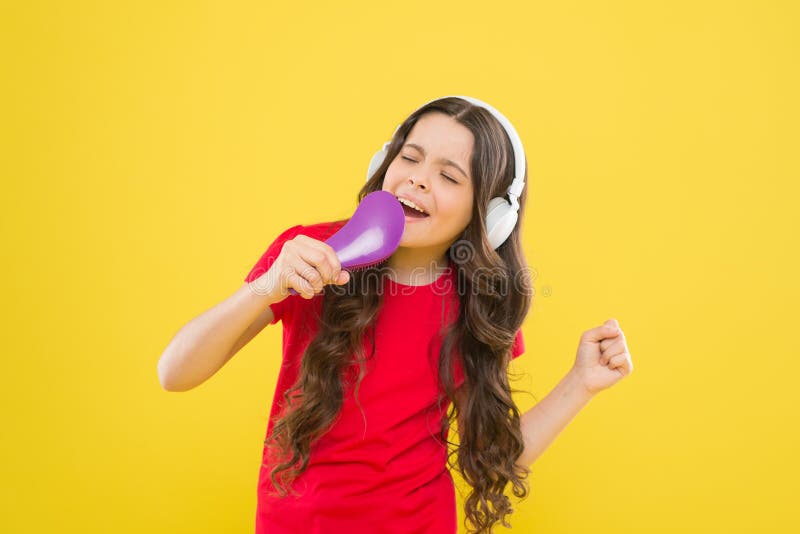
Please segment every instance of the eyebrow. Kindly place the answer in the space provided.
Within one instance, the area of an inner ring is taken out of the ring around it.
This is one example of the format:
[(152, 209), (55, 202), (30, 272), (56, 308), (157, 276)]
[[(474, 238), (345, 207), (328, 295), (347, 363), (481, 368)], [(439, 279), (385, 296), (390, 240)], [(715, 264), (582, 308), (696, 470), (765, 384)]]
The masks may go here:
[[(455, 162), (449, 159), (445, 158), (440, 158), (439, 161), (446, 164), (454, 167), (460, 171), (464, 177), (468, 177), (467, 173)], [(426, 154), (424, 148), (414, 143), (406, 143), (404, 146), (412, 147), (418, 150), (424, 157)]]

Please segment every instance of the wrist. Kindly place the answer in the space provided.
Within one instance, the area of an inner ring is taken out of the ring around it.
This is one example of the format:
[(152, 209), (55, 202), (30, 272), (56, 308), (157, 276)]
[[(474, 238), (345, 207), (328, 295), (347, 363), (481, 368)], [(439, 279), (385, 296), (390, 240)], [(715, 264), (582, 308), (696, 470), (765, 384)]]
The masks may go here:
[(248, 283), (250, 294), (266, 305), (270, 305), (283, 300), (286, 296), (279, 293), (280, 287), (274, 275), (274, 271), (270, 270)]
[(582, 397), (587, 401), (592, 399), (600, 390), (594, 390), (588, 386), (580, 368), (574, 367), (573, 366), (563, 379), (565, 383), (570, 389), (574, 390), (576, 394)]

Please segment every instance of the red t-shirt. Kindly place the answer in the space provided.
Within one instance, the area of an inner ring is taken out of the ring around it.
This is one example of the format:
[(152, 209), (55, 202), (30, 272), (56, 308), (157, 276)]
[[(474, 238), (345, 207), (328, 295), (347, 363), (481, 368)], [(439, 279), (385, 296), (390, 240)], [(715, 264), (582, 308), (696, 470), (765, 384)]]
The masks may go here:
[[(292, 485), (302, 496), (276, 496), (267, 469), (262, 466), (259, 473), (256, 524), (256, 534), (351, 534), (364, 532), (449, 534), (457, 531), (455, 489), (446, 462), (447, 445), (436, 434), (450, 404), (437, 380), (441, 325), (457, 317), (458, 304), (455, 271), (451, 264), (431, 285), (410, 286), (386, 279), (382, 306), (376, 322), (374, 356), (370, 358), (358, 392), (363, 415), (355, 399), (352, 387), (346, 389), (341, 412), (328, 431), (312, 447), (308, 467)], [(296, 294), (270, 306), (275, 316), (273, 323), (283, 321), (283, 358), (266, 433), (270, 434), (285, 390), (294, 385), (303, 353), (318, 329), (315, 319), (321, 312), (322, 294), (307, 300)], [(335, 222), (290, 227), (277, 237), (244, 279), (249, 283), (267, 271), (277, 257), (285, 241), (301, 234), (324, 241), (345, 223)], [(514, 358), (524, 352), (524, 340), (519, 330), (511, 352)], [(463, 382), (463, 371), (457, 362), (454, 374), (456, 387)], [(265, 446), (261, 461), (271, 466)], [(367, 356), (373, 346), (365, 341)]]

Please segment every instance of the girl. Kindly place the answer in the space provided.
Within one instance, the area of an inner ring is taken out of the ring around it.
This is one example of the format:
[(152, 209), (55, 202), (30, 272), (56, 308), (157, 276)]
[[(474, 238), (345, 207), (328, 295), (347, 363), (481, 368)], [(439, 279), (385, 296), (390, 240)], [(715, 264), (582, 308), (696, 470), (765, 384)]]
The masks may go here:
[[(521, 143), (507, 120), (490, 106), (469, 97), (446, 97), (424, 104), (404, 121), (373, 163), (357, 200), (378, 189), (393, 193), (405, 205), (406, 227), (398, 250), (382, 264), (351, 272), (343, 270), (332, 248), (324, 242), (348, 220), (293, 226), (279, 234), (247, 275), (244, 286), (197, 325), (183, 327), (158, 364), (163, 387), (182, 392), (206, 380), (267, 324), (283, 323), (283, 359), (268, 424), (258, 486), (256, 533), (456, 533), (455, 493), (449, 468), (457, 468), (472, 490), (464, 501), (465, 520), (478, 532), (487, 532), (513, 512), (504, 491), (510, 484), (515, 497), (526, 497), (528, 468), (589, 398), (633, 370), (623, 335), (613, 319), (583, 334), (575, 366), (553, 392), (522, 416), (513, 402), (507, 374), (508, 362), (525, 351), (520, 327), (530, 308), (532, 291), (514, 207), (521, 217), (525, 206), (524, 173), (514, 182), (516, 166), (525, 169)], [(487, 214), (507, 192), (510, 203), (506, 232), (487, 220)], [(455, 421), (459, 432), (458, 445), (448, 440), (448, 428)], [(200, 334), (201, 325), (216, 336)]]

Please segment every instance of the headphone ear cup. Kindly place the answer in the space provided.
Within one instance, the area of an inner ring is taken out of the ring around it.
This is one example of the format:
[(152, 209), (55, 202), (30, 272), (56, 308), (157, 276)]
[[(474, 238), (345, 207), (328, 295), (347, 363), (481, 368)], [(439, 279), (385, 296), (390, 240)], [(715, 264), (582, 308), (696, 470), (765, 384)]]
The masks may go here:
[(366, 179), (367, 182), (382, 164), (387, 154), (387, 150), (391, 142), (386, 142), (381, 149), (374, 154), (369, 164)]
[(503, 197), (494, 197), (488, 204), (486, 219), (486, 230), (488, 239), (493, 249), (497, 249), (508, 238), (516, 224), (518, 216), (517, 210)]

